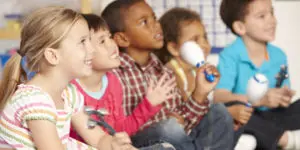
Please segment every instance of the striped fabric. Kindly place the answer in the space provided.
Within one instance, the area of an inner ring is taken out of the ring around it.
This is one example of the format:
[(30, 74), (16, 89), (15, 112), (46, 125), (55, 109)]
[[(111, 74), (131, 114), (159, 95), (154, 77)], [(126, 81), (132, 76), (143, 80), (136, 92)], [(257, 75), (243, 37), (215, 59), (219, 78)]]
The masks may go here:
[(80, 97), (76, 90), (75, 86), (69, 85), (69, 87), (63, 92), (62, 96), (65, 101), (65, 108), (62, 110), (57, 110), (53, 101), (49, 95), (43, 91), (38, 87), (30, 85), (25, 85), (21, 84), (23, 85), (19, 85), (17, 90), (11, 99), (7, 104), (2, 112), (0, 116), (0, 148), (11, 148), (23, 150), (32, 150), (36, 148), (27, 125), (26, 121), (31, 120), (48, 120), (56, 125), (58, 134), (63, 144), (67, 145), (67, 148), (71, 150), (82, 149), (92, 149), (92, 148), (82, 143), (78, 142), (74, 140), (69, 137), (71, 118), (73, 114), (78, 112), (83, 105), (82, 97)]

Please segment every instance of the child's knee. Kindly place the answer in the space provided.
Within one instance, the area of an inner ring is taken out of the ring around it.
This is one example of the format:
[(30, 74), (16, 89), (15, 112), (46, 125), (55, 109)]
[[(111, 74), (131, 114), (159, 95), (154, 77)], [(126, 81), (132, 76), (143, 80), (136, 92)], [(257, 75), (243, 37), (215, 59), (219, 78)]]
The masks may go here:
[(211, 115), (214, 119), (214, 121), (220, 120), (224, 123), (228, 124), (232, 124), (233, 126), (233, 119), (229, 112), (228, 111), (224, 104), (220, 103), (216, 104), (213, 104), (212, 107), (211, 107), (208, 115)]
[(178, 139), (182, 139), (187, 137), (187, 135), (184, 130), (184, 129), (180, 123), (179, 124), (175, 118), (171, 118), (169, 119), (164, 121), (161, 125), (160, 133), (161, 133), (163, 137), (173, 138)]

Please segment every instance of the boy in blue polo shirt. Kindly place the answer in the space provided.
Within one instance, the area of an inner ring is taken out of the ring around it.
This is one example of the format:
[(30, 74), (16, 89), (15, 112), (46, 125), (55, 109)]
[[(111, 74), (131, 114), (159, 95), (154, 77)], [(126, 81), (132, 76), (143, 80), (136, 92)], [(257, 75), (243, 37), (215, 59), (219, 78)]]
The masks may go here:
[[(289, 78), (285, 80), (282, 87), (278, 88), (275, 87), (276, 81), (276, 76), (282, 65), (287, 66), (287, 58), (284, 52), (279, 48), (268, 43), (275, 39), (276, 21), (273, 11), (272, 0), (223, 0), (221, 5), (220, 12), (221, 17), (224, 22), (238, 38), (221, 52), (218, 68), (221, 74), (221, 78), (214, 94), (215, 101), (227, 103), (237, 101), (239, 105), (230, 106), (234, 110), (230, 111), (234, 119), (245, 124), (243, 132), (254, 135), (257, 140), (257, 149), (273, 150), (279, 147), (283, 149), (300, 149), (300, 101), (290, 104), (292, 98), (295, 92), (289, 88), (290, 84)], [(240, 105), (248, 102), (246, 95), (246, 90), (248, 81), (255, 73), (262, 73), (269, 79), (269, 89), (263, 98), (253, 105), (256, 108), (254, 112), (248, 111), (246, 105)]]

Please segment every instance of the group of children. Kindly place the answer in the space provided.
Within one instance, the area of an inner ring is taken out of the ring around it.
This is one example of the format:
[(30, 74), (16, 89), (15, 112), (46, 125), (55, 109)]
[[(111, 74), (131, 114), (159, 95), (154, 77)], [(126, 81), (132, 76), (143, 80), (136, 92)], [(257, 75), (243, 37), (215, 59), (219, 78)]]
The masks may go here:
[[(222, 0), (220, 12), (221, 18), (237, 37), (236, 41), (224, 49), (221, 53), (218, 67), (209, 64), (196, 68), (184, 61), (180, 54), (180, 48), (185, 42), (194, 41), (203, 49), (205, 57), (209, 55), (211, 47), (208, 42), (205, 28), (198, 13), (184, 8), (173, 8), (167, 12), (158, 20), (150, 6), (143, 0), (115, 0), (103, 10), (101, 17), (93, 14), (80, 14), (70, 9), (59, 7), (48, 7), (37, 10), (28, 16), (23, 23), (20, 50), (6, 63), (0, 88), (0, 149), (41, 149), (45, 150), (82, 149), (117, 150), (153, 149), (200, 150), (204, 149), (223, 150), (233, 150), (237, 141), (242, 133), (252, 134), (257, 140), (257, 149), (273, 150), (279, 147), (283, 149), (300, 149), (300, 122), (297, 118), (300, 112), (297, 108), (300, 102), (289, 104), (295, 92), (288, 87), (290, 83), (288, 79), (284, 82), (285, 87), (275, 88), (276, 75), (282, 65), (287, 65), (287, 59), (283, 51), (269, 43), (275, 36), (276, 23), (271, 0)], [(251, 108), (246, 105), (248, 101), (245, 95), (248, 79), (256, 73), (264, 73), (270, 82), (268, 93)], [(88, 116), (85, 111), (87, 107), (94, 110), (105, 110), (109, 113), (103, 118), (117, 133), (112, 135), (103, 127), (88, 128), (89, 117), (99, 120), (98, 116)], [(204, 72), (215, 75), (214, 82), (206, 81)], [(25, 69), (36, 73), (32, 78), (28, 79)], [(212, 90), (214, 91), (213, 101), (209, 101), (207, 97)], [(25, 58), (26, 68), (20, 64)]]

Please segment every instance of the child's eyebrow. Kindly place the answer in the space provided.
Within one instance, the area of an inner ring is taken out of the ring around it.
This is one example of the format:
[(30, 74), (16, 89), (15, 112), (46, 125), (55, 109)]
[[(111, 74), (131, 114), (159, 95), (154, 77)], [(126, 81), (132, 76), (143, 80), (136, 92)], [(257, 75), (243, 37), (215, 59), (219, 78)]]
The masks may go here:
[(105, 38), (105, 35), (101, 35), (101, 36), (97, 38), (100, 40), (101, 40)]
[(271, 7), (270, 11), (269, 9), (267, 11), (266, 9), (264, 10), (257, 11), (256, 14), (260, 14), (265, 13), (271, 11), (272, 13), (274, 11), (274, 7)]
[(110, 33), (107, 33), (103, 34), (97, 38), (100, 40), (104, 39), (106, 37), (112, 35)]
[(80, 40), (85, 39), (89, 37), (89, 35), (83, 35), (85, 36), (81, 36), (80, 39)]

